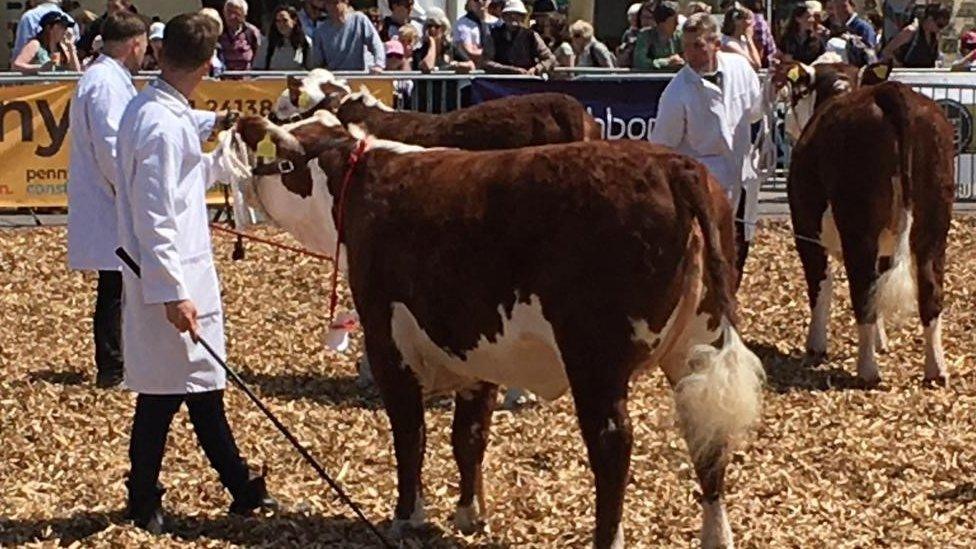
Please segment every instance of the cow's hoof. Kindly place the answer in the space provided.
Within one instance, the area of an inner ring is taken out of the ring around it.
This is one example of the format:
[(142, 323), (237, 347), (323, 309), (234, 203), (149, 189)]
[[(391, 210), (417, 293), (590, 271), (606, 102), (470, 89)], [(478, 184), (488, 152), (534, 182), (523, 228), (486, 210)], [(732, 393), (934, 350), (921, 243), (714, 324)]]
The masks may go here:
[(527, 391), (521, 389), (511, 388), (506, 391), (503, 401), (502, 406), (504, 410), (515, 411), (527, 407), (536, 402), (536, 397)]
[(882, 383), (882, 379), (879, 375), (869, 376), (864, 376), (859, 374), (857, 378), (857, 387), (864, 389), (877, 389), (881, 388)]
[(826, 350), (817, 350), (807, 349), (802, 360), (803, 365), (810, 366), (818, 366), (828, 361), (828, 355)]
[(932, 377), (926, 376), (923, 380), (923, 386), (927, 388), (944, 388), (948, 387), (949, 383), (949, 375), (937, 375)]
[(356, 382), (357, 387), (362, 390), (368, 389), (374, 385), (374, 380), (368, 359), (364, 354), (357, 364), (357, 370), (358, 376)]
[(459, 531), (465, 535), (471, 535), (479, 532), (484, 529), (485, 524), (482, 518), (476, 502), (465, 506), (458, 506), (454, 515), (454, 522)]

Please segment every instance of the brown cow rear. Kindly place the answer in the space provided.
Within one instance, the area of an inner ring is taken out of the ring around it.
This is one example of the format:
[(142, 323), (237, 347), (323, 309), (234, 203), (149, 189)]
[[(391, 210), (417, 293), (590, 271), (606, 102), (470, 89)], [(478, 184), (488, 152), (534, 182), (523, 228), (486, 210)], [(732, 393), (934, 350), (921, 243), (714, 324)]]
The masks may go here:
[[(487, 152), (431, 150), (377, 139), (353, 171), (344, 211), (349, 283), (362, 321), (370, 364), (391, 422), (399, 472), (394, 531), (423, 519), (421, 471), (425, 445), (423, 399), (430, 394), (456, 392), (452, 442), (461, 477), (456, 523), (467, 533), (481, 521), (481, 468), (498, 384), (522, 386), (551, 400), (571, 389), (596, 482), (596, 548), (623, 547), (621, 520), (633, 435), (626, 407), (629, 381), (650, 366), (660, 366), (673, 386), (680, 423), (702, 485), (704, 519), (701, 539), (705, 548), (731, 545), (732, 536), (721, 499), (729, 451), (758, 418), (762, 370), (759, 361), (742, 343), (734, 328), (731, 261), (734, 256), (731, 213), (720, 188), (696, 161), (644, 142), (591, 142)], [(322, 234), (336, 235), (334, 197), (347, 173), (349, 155), (358, 142), (335, 122), (300, 126), (288, 133), (257, 118), (246, 118), (238, 126), (251, 150), (268, 134), (276, 141), (278, 158), (297, 165), (277, 191), (311, 199), (323, 195), (333, 215), (318, 220)]]
[(878, 315), (896, 315), (900, 308), (917, 305), (925, 336), (925, 380), (945, 383), (948, 375), (942, 350), (940, 321), (946, 240), (950, 222), (954, 188), (953, 129), (938, 104), (897, 81), (862, 87), (822, 103), (794, 148), (788, 182), (789, 198), (797, 248), (803, 263), (812, 315), (806, 349), (815, 356), (825, 355), (832, 278), (828, 268), (828, 253), (843, 260), (848, 276), (859, 336), (857, 368), (861, 379), (870, 384), (880, 381), (874, 350), (884, 347), (884, 331)]

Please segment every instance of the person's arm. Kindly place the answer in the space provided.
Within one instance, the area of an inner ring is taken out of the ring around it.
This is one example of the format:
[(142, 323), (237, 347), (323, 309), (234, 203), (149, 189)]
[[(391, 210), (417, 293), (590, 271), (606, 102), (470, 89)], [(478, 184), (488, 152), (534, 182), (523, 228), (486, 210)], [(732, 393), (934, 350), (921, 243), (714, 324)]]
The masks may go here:
[(965, 71), (969, 70), (976, 59), (976, 49), (975, 49), (962, 58), (954, 62), (951, 67), (951, 71)]
[(360, 14), (359, 18), (361, 27), (364, 29), (364, 38), (367, 46), (373, 54), (374, 60), (374, 65), (368, 68), (371, 72), (378, 73), (384, 71), (386, 64), (386, 57), (384, 45), (376, 29), (364, 14)]
[(763, 109), (764, 105), (762, 93), (762, 87), (756, 71), (751, 71), (748, 77), (749, 106), (746, 114), (750, 124), (760, 121), (763, 117)]
[(85, 104), (85, 116), (97, 166), (103, 177), (101, 181), (108, 184), (104, 190), (113, 197), (116, 192), (115, 186), (117, 179), (117, 136), (121, 119), (125, 109), (132, 96), (128, 88), (123, 83), (104, 80), (96, 85), (89, 100)]
[(17, 58), (23, 49), (39, 31), (36, 28), (37, 22), (24, 14), (19, 20), (15, 34), (15, 42), (11, 53), (13, 58)]
[(529, 70), (529, 74), (538, 75), (550, 72), (556, 64), (556, 60), (555, 56), (545, 43), (541, 36), (534, 31), (530, 31), (534, 39), (534, 45), (536, 64)]
[(648, 70), (653, 68), (657, 68), (654, 63), (655, 60), (650, 57), (649, 53), (650, 33), (655, 31), (645, 29), (638, 32), (636, 40), (634, 44), (632, 68), (638, 70)]
[(37, 74), (38, 72), (51, 70), (54, 62), (50, 60), (43, 64), (34, 64), (32, 62), (40, 48), (40, 41), (33, 39), (26, 43), (18, 55), (11, 64), (12, 69), (25, 74)]
[(181, 261), (176, 244), (178, 238), (176, 221), (175, 188), (181, 180), (179, 167), (184, 153), (164, 128), (157, 127), (146, 135), (146, 142), (139, 149), (140, 160), (136, 160), (132, 187), (128, 187), (134, 235), (138, 243), (138, 250), (128, 250), (138, 256), (141, 268), (141, 282), (144, 304), (160, 304), (191, 299), (184, 279)]
[(418, 63), (420, 72), (431, 72), (437, 68), (437, 54), (436, 39), (428, 34), (424, 38), (427, 45), (427, 49), (425, 53)]
[(750, 65), (753, 65), (753, 60), (750, 56), (750, 53), (739, 44), (730, 40), (729, 42), (722, 46), (721, 51), (728, 53), (732, 53), (740, 55), (748, 61)]
[(270, 70), (268, 52), (268, 42), (263, 40), (255, 53), (254, 59), (252, 61), (252, 68), (255, 70)]
[(455, 30), (455, 41), (456, 46), (463, 50), (471, 59), (477, 63), (484, 57), (491, 58), (478, 44), (473, 35), (473, 29), (467, 26), (458, 24)]
[(685, 109), (675, 88), (670, 85), (663, 92), (659, 101), (657, 114), (649, 141), (672, 148), (677, 148), (682, 141), (686, 130)]
[(65, 61), (64, 65), (68, 71), (81, 72), (82, 69), (78, 51), (75, 46), (70, 40), (67, 40), (61, 45), (65, 55)]
[(898, 50), (910, 42), (914, 38), (919, 26), (915, 22), (900, 31), (893, 39), (888, 42), (881, 52), (879, 57), (879, 61), (884, 62), (889, 62), (895, 59)]
[(615, 68), (615, 61), (614, 57), (607, 46), (601, 42), (596, 41), (591, 49), (591, 54), (597, 66), (605, 68)]

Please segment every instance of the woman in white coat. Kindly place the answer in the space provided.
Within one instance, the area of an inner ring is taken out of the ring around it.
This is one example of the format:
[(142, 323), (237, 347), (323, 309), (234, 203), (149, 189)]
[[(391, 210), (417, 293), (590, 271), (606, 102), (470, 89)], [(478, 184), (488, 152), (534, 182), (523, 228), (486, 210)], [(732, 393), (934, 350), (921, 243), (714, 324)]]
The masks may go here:
[(713, 19), (707, 14), (696, 14), (688, 18), (683, 27), (682, 42), (685, 65), (668, 84), (659, 101), (657, 118), (649, 140), (670, 147), (703, 163), (722, 186), (736, 214), (736, 236), (738, 252), (738, 276), (740, 281), (757, 217), (759, 182), (751, 163), (752, 146), (750, 126), (762, 118), (762, 93), (758, 77), (748, 61), (740, 55), (721, 52), (720, 36)]
[(219, 178), (215, 156), (201, 153), (200, 116), (209, 116), (210, 128), (216, 123), (214, 114), (192, 111), (187, 98), (211, 68), (210, 63), (220, 30), (206, 15), (186, 14), (176, 17), (166, 25), (160, 61), (162, 75), (131, 100), (122, 118), (118, 141), (119, 188), (117, 198), (120, 246), (140, 264), (141, 278), (128, 269), (124, 270), (123, 330), (126, 386), (138, 394), (130, 444), (129, 515), (137, 525), (157, 533), (163, 529), (161, 506), (162, 488), (157, 484), (165, 442), (173, 414), (186, 402), (197, 437), (208, 459), (233, 497), (231, 513), (248, 514), (256, 509), (276, 505), (268, 495), (263, 477), (252, 473), (241, 458), (223, 409), (224, 372), (194, 340), (204, 338), (219, 354), (226, 354), (219, 283), (213, 260), (205, 197), (206, 189)]
[(86, 71), (78, 83), (70, 107), (70, 129), (73, 137), (70, 155), (68, 189), (68, 262), (71, 269), (97, 271), (98, 276), (94, 322), (96, 385), (102, 388), (114, 387), (123, 380), (123, 364), (121, 341), (121, 315), (122, 277), (114, 251), (118, 244), (115, 199), (117, 179), (116, 170), (116, 139), (123, 110), (136, 93), (131, 76), (140, 69), (147, 47), (147, 28), (143, 20), (131, 12), (122, 12), (106, 19), (101, 33), (104, 43), (102, 54)]

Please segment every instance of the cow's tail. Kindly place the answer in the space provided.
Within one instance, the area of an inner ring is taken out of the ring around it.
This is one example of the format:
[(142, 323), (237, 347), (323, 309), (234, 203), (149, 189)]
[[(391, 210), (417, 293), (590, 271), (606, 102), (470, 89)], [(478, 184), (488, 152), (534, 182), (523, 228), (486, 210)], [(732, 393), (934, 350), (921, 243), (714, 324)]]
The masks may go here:
[(909, 91), (900, 84), (891, 83), (877, 86), (875, 100), (885, 118), (895, 130), (899, 151), (899, 168), (898, 181), (893, 184), (891, 220), (895, 221), (895, 245), (890, 268), (879, 277), (873, 289), (872, 306), (875, 311), (887, 318), (892, 319), (914, 314), (917, 310), (917, 287), (914, 262), (911, 251), (910, 238), (913, 223), (912, 206), (912, 190), (913, 149), (911, 142), (913, 128), (905, 94)]
[(730, 451), (746, 438), (760, 416), (762, 391), (765, 375), (761, 361), (742, 341), (734, 326), (733, 270), (723, 252), (720, 228), (722, 221), (731, 224), (731, 219), (721, 220), (709, 203), (708, 174), (702, 166), (697, 181), (678, 181), (675, 190), (682, 195), (691, 210), (704, 238), (704, 274), (708, 292), (713, 292), (721, 312), (721, 342), (718, 346), (697, 344), (689, 350), (687, 360), (690, 373), (677, 382), (674, 389), (678, 422), (697, 470), (701, 474), (723, 465)]

